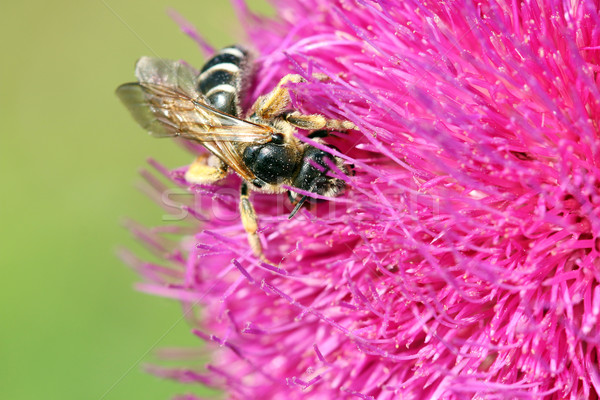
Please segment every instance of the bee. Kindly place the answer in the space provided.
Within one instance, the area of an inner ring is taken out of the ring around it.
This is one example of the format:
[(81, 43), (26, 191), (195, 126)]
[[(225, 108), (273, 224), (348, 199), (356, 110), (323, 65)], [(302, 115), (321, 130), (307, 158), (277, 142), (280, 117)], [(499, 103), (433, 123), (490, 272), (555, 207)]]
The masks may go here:
[[(257, 232), (258, 225), (255, 210), (249, 199), (249, 190), (275, 194), (286, 192), (284, 185), (328, 197), (338, 196), (344, 188), (344, 181), (327, 174), (333, 164), (343, 172), (347, 172), (341, 159), (327, 152), (302, 142), (293, 135), (298, 128), (313, 131), (309, 136), (315, 138), (326, 136), (329, 131), (344, 131), (356, 129), (352, 122), (325, 118), (318, 114), (303, 114), (290, 108), (291, 100), (286, 84), (305, 82), (300, 75), (291, 74), (284, 77), (271, 92), (258, 98), (247, 114), (242, 112), (241, 106), (244, 89), (248, 85), (253, 67), (248, 52), (240, 46), (231, 46), (221, 50), (208, 60), (199, 73), (184, 62), (144, 57), (137, 62), (135, 70), (137, 82), (122, 84), (115, 92), (139, 124), (154, 137), (179, 137), (201, 143), (211, 154), (202, 155), (192, 162), (185, 175), (187, 182), (195, 184), (208, 184), (221, 180), (232, 170), (242, 178), (240, 202), (241, 219), (251, 247), (256, 256), (266, 262)], [(295, 206), (289, 218), (293, 217), (308, 197), (288, 191), (290, 200)]]

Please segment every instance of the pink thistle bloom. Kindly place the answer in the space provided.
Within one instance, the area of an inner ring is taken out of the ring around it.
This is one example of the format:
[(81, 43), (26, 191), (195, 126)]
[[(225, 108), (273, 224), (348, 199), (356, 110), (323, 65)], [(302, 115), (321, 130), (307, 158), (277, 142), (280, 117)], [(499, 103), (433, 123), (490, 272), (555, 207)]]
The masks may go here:
[[(353, 176), (332, 171), (348, 183), (343, 195), (301, 210), (293, 220), (281, 195), (252, 194), (267, 258), (281, 262), (277, 268), (257, 261), (249, 247), (238, 213), (239, 178), (231, 174), (221, 185), (188, 186), (183, 177), (186, 167), (171, 171), (153, 163), (171, 181), (193, 193), (195, 201), (184, 209), (199, 221), (190, 232), (181, 227), (134, 231), (165, 260), (164, 266), (130, 259), (144, 277), (143, 291), (178, 299), (184, 304), (195, 335), (205, 343), (211, 359), (203, 369), (150, 368), (162, 376), (221, 389), (232, 399), (598, 399), (600, 392), (600, 131), (600, 11), (597, 2), (548, 0), (515, 1), (319, 0), (283, 0), (275, 2), (277, 20), (262, 19), (249, 12), (239, 0), (236, 5), (258, 57), (256, 75), (245, 105), (271, 90), (284, 74), (299, 73), (310, 81), (291, 86), (295, 109), (354, 122), (359, 130), (326, 139), (338, 149), (334, 153), (353, 166)], [(163, 235), (179, 232), (185, 235), (171, 248)], [(146, 174), (158, 197), (167, 188)], [(322, 83), (311, 78), (313, 73), (327, 74), (332, 80)], [(322, 148), (299, 132), (301, 139)]]

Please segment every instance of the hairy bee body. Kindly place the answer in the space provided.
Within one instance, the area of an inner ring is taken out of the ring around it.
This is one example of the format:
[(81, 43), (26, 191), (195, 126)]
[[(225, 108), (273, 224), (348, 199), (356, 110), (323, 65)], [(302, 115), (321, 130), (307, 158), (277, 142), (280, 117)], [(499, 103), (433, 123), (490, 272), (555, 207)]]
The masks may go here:
[[(270, 93), (258, 98), (250, 110), (244, 113), (240, 106), (244, 89), (250, 77), (252, 67), (248, 51), (238, 46), (230, 46), (219, 51), (197, 73), (185, 63), (144, 57), (135, 65), (138, 82), (121, 85), (117, 90), (117, 94), (128, 108), (137, 122), (152, 135), (160, 137), (181, 137), (201, 143), (213, 155), (208, 159), (201, 155), (189, 168), (185, 178), (191, 183), (203, 184), (221, 180), (231, 168), (243, 179), (240, 201), (242, 220), (254, 253), (264, 259), (257, 233), (256, 215), (249, 199), (248, 188), (269, 193), (283, 193), (287, 186), (324, 196), (337, 196), (344, 187), (344, 181), (327, 174), (334, 168), (346, 172), (342, 160), (327, 152), (302, 142), (293, 135), (298, 128), (313, 131), (309, 137), (319, 138), (328, 130), (344, 131), (356, 128), (351, 122), (329, 119), (317, 114), (302, 114), (289, 108), (291, 102), (287, 84), (305, 82), (299, 75), (286, 75)], [(289, 218), (296, 213), (307, 198), (288, 191), (290, 199), (296, 205)]]

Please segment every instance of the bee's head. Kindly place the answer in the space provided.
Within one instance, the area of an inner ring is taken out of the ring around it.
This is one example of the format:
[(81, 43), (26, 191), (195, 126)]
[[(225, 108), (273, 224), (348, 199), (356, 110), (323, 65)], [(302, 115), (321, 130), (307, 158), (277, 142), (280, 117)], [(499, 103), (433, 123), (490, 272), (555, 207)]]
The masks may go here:
[[(327, 175), (331, 165), (335, 165), (343, 171), (345, 170), (342, 160), (324, 151), (308, 145), (305, 149), (299, 170), (293, 181), (292, 186), (309, 192), (328, 197), (336, 197), (343, 189), (345, 184), (343, 180), (336, 178)], [(290, 200), (297, 205), (290, 216), (290, 219), (299, 209), (302, 204), (306, 199), (306, 196), (302, 196), (296, 193), (290, 192)]]

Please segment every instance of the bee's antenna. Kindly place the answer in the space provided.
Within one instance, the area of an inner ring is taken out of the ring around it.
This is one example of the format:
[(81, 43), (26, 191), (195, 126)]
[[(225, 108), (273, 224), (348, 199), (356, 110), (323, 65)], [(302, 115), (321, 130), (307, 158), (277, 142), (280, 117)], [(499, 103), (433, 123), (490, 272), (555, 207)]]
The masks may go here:
[(304, 195), (298, 202), (289, 216), (288, 219), (292, 219), (294, 216), (299, 210), (303, 204), (306, 200), (307, 199), (307, 195)]

